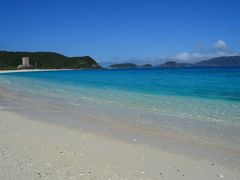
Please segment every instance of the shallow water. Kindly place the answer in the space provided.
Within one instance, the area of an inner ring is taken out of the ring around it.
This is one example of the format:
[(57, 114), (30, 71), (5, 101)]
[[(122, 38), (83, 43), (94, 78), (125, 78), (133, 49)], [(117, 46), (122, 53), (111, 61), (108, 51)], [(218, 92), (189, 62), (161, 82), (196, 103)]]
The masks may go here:
[[(197, 141), (239, 153), (240, 149), (240, 68), (192, 68), (169, 69), (151, 68), (149, 69), (123, 69), (101, 70), (66, 71), (44, 72), (33, 72), (0, 74), (0, 85), (6, 89), (9, 94), (8, 99), (15, 96), (11, 93), (16, 92), (16, 97), (11, 100), (19, 101), (17, 106), (15, 106), (16, 111), (23, 108), (29, 114), (38, 113), (42, 116), (52, 112), (59, 115), (55, 121), (60, 121), (71, 126), (78, 126), (82, 128), (82, 122), (85, 120), (78, 118), (84, 114), (89, 117), (88, 122), (91, 118), (96, 119), (95, 124), (87, 125), (94, 129), (101, 131), (101, 120), (126, 126), (142, 129), (154, 133), (164, 132), (168, 136), (176, 137), (176, 135), (184, 139), (192, 141)], [(22, 101), (18, 100), (22, 93)]]

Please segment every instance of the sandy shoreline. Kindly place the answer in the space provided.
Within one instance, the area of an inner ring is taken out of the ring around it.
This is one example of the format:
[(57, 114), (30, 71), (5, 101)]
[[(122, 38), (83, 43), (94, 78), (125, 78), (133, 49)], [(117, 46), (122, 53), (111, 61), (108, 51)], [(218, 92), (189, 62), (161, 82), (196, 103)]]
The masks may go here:
[(70, 70), (74, 70), (72, 69), (27, 69), (23, 70), (0, 70), (0, 74), (10, 73), (14, 73), (29, 72), (39, 72), (54, 71), (61, 71)]
[(133, 143), (128, 143), (115, 140), (104, 137), (86, 133), (79, 130), (75, 130), (54, 125), (43, 122), (35, 121), (12, 112), (2, 111), (0, 113), (0, 179), (93, 179), (141, 179), (139, 178), (148, 179), (223, 179), (240, 179), (240, 172), (236, 169), (232, 169), (216, 163), (192, 158), (184, 155), (178, 155), (169, 153), (144, 145), (138, 145), (133, 139)]

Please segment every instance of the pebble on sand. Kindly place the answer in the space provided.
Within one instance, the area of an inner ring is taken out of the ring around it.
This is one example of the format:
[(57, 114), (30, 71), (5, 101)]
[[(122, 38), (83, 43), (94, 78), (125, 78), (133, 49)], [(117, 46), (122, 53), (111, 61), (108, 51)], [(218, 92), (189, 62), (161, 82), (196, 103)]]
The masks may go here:
[(218, 174), (217, 177), (222, 178), (224, 178), (224, 175), (220, 174)]

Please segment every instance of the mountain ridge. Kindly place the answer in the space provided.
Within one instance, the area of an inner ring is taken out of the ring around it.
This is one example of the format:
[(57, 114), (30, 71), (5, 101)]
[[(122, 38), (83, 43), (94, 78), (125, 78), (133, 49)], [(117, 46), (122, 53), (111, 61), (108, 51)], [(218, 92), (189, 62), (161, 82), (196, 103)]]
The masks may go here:
[(189, 64), (191, 63), (179, 63), (175, 61), (168, 61), (164, 63), (159, 65), (161, 67), (171, 68), (180, 67), (240, 67), (240, 56), (221, 56), (223, 57), (218, 57), (209, 59), (207, 60), (203, 60), (195, 63)]

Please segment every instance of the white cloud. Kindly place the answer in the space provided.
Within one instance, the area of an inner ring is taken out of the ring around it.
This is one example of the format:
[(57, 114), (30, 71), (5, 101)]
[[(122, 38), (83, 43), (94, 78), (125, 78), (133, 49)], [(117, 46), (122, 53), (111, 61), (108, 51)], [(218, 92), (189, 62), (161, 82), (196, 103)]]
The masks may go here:
[(188, 61), (191, 56), (190, 54), (186, 52), (183, 52), (178, 54), (174, 57), (178, 60), (180, 61), (184, 61), (182, 62), (187, 61)]
[(214, 51), (216, 52), (211, 52), (202, 54), (198, 53), (188, 53), (186, 52), (177, 54), (174, 58), (171, 59), (178, 61), (179, 62), (186, 62), (184, 63), (189, 62), (189, 63), (196, 62), (202, 60), (206, 60), (212, 58), (223, 56), (236, 56), (240, 55), (239, 53), (228, 51)]
[(191, 56), (193, 59), (200, 59), (205, 57), (205, 55), (200, 53), (192, 53)]
[(196, 45), (198, 50), (195, 52), (189, 52), (185, 51), (169, 57), (151, 57), (141, 58), (143, 57), (135, 58), (131, 58), (123, 60), (123, 59), (116, 57), (111, 61), (117, 63), (124, 62), (129, 62), (139, 64), (145, 64), (149, 63), (155, 65), (157, 65), (163, 63), (167, 61), (175, 61), (185, 63), (194, 63), (203, 60), (205, 60), (222, 56), (239, 56), (240, 52), (237, 52), (232, 50), (228, 47), (227, 43), (222, 40), (218, 40), (210, 47), (208, 47), (201, 43)]
[(235, 52), (231, 50), (223, 40), (219, 40), (213, 44), (213, 48), (205, 48), (204, 51), (196, 52), (192, 53), (188, 52), (183, 52), (176, 55), (171, 59), (173, 59), (179, 62), (188, 62), (190, 63), (208, 59), (223, 56), (235, 56), (240, 55), (238, 52)]
[(220, 50), (222, 50), (227, 48), (227, 44), (222, 40), (219, 40), (213, 44), (214, 48)]
[(200, 53), (193, 53), (183, 52), (178, 54), (173, 58), (176, 60), (180, 62), (189, 62), (193, 61), (197, 59), (201, 59), (205, 58), (205, 55)]

